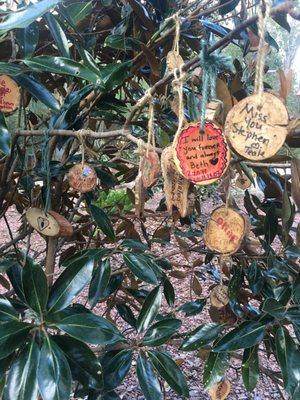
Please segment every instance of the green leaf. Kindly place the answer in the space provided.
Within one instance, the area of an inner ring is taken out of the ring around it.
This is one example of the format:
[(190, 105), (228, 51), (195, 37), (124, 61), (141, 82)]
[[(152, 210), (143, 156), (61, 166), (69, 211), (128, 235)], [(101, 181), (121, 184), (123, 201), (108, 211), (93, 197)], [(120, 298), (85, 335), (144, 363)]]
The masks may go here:
[(219, 382), (223, 378), (228, 367), (230, 358), (228, 353), (224, 352), (225, 353), (219, 353), (211, 351), (205, 363), (203, 375), (203, 382), (205, 389), (207, 389), (213, 386)]
[(71, 372), (66, 358), (61, 350), (54, 341), (53, 341), (47, 336), (41, 349), (38, 370), (38, 382), (39, 390), (43, 399), (44, 400), (69, 400), (71, 392)]
[(169, 385), (173, 390), (181, 396), (185, 397), (189, 397), (189, 390), (187, 385), (186, 380), (182, 372), (175, 362), (167, 353), (163, 352), (153, 351), (149, 351), (148, 354), (150, 359), (154, 366), (157, 371), (161, 376)]
[(113, 324), (104, 318), (90, 313), (82, 313), (80, 314), (75, 314), (64, 319), (58, 323), (56, 323), (56, 326), (68, 334), (76, 339), (93, 344), (98, 344), (103, 346), (110, 344), (115, 344), (119, 342), (124, 342), (124, 337)]
[[(50, 13), (46, 13), (45, 18), (50, 31), (53, 37), (57, 47), (61, 56), (66, 58), (70, 58), (70, 52), (67, 38), (65, 33), (61, 25), (61, 24), (56, 16)], [(28, 58), (30, 57), (25, 57)]]
[(4, 62), (0, 62), (0, 74), (4, 74), (12, 76), (15, 76), (21, 74), (25, 72), (25, 69), (21, 66), (16, 64)]
[(276, 300), (272, 298), (267, 298), (269, 299), (266, 299), (262, 307), (262, 310), (267, 313), (271, 315), (275, 318), (280, 319), (284, 318), (284, 316), (286, 312), (286, 307)]
[(93, 261), (91, 260), (87, 261), (83, 258), (82, 260), (75, 265), (75, 264), (65, 270), (59, 277), (55, 282), (50, 291), (48, 304), (49, 312), (56, 312), (61, 310), (67, 307), (72, 301), (82, 290), (90, 280), (92, 275), (93, 265)]
[(46, 308), (47, 303), (48, 299), (48, 288), (47, 279), (45, 274), (43, 270), (38, 264), (34, 264), (33, 262), (27, 261), (25, 266), (22, 271), (22, 279), (24, 294), (27, 304), (38, 314), (41, 319)]
[(92, 3), (92, 1), (82, 1), (84, 2), (72, 3), (71, 5), (67, 5), (66, 8), (70, 17), (75, 25), (79, 23), (92, 12), (93, 8)]
[(219, 6), (223, 5), (224, 6), (220, 7), (219, 12), (221, 15), (224, 15), (232, 11), (236, 8), (240, 1), (241, 0), (230, 0), (232, 1), (224, 0), (219, 0)]
[(16, 293), (20, 300), (25, 301), (22, 282), (22, 268), (18, 262), (19, 261), (14, 260), (14, 262), (11, 260), (12, 261), (10, 266), (6, 272), (9, 279)]
[(105, 214), (104, 210), (99, 207), (95, 205), (91, 204), (90, 207), (91, 214), (97, 225), (108, 238), (112, 240), (115, 240), (115, 236), (113, 228), (110, 220), (106, 213)]
[(246, 387), (247, 391), (252, 392), (255, 388), (257, 384), (259, 377), (259, 373), (260, 373), (259, 369), (258, 346), (255, 346), (244, 350), (242, 366), (242, 375), (244, 386)]
[(131, 37), (127, 37), (123, 35), (115, 34), (107, 36), (104, 42), (104, 46), (107, 46), (115, 49), (126, 50), (140, 51), (140, 41), (136, 39)]
[(61, 110), (61, 106), (54, 96), (50, 93), (46, 87), (31, 77), (27, 75), (19, 75), (14, 77), (14, 79), (18, 84), (29, 92), (33, 97), (41, 102), (52, 110), (52, 111), (57, 112)]
[(12, 11), (4, 21), (0, 23), (0, 32), (3, 33), (12, 29), (19, 28), (25, 28), (28, 26), (39, 17), (43, 15), (43, 14), (56, 6), (61, 0), (42, 0), (37, 3), (31, 4), (24, 8), (20, 11)]
[(101, 364), (91, 349), (86, 344), (71, 337), (64, 335), (59, 335), (51, 337), (64, 353), (69, 363), (73, 378), (75, 380), (79, 382), (84, 386), (89, 386), (90, 384), (93, 388), (100, 389), (103, 387), (103, 380)]
[(122, 247), (126, 247), (130, 249), (136, 250), (140, 250), (144, 251), (149, 250), (149, 246), (139, 241), (131, 239), (126, 239), (121, 242)]
[(84, 262), (88, 262), (89, 260), (94, 261), (99, 261), (110, 252), (109, 251), (108, 249), (101, 248), (97, 248), (95, 249), (81, 250), (68, 258), (62, 262), (62, 265), (67, 268), (73, 265)]
[(163, 320), (156, 323), (149, 328), (145, 334), (143, 341), (143, 345), (148, 346), (159, 346), (163, 344), (169, 340), (177, 331), (181, 325), (181, 320), (173, 318), (168, 318)]
[(163, 400), (163, 396), (161, 390), (159, 382), (155, 374), (151, 363), (143, 354), (139, 353), (137, 360), (136, 370), (140, 386), (144, 395), (146, 400)]
[(300, 398), (300, 353), (298, 348), (286, 329), (282, 327), (277, 329), (276, 338), (276, 349), (277, 357), (282, 373), (284, 385), (285, 390), (289, 393), (292, 399), (296, 400)]
[(26, 323), (15, 321), (11, 321), (0, 324), (0, 360), (6, 357), (22, 345), (22, 344), (27, 338), (28, 333), (32, 327), (31, 325)]
[(10, 368), (4, 392), (3, 400), (27, 400), (36, 399), (38, 394), (37, 371), (40, 351), (38, 346), (33, 339), (30, 344), (22, 351), (14, 361)]
[(132, 65), (132, 61), (128, 61), (121, 63), (114, 63), (104, 66), (99, 66), (101, 80), (101, 84), (104, 86), (104, 90), (107, 92), (114, 90), (117, 86), (121, 85), (126, 78), (129, 77)]
[(0, 273), (6, 272), (10, 267), (16, 264), (16, 260), (12, 258), (4, 258), (0, 260)]
[(11, 146), (11, 135), (8, 130), (5, 119), (4, 114), (0, 112), (0, 153), (2, 153), (7, 156), (8, 155), (10, 154)]
[[(12, 354), (7, 357), (3, 359), (1, 359), (0, 366), (0, 381), (5, 378), (6, 373), (7, 371), (10, 367), (14, 358), (14, 354)], [(1, 395), (1, 389), (0, 391), (0, 397)]]
[(184, 312), (186, 316), (192, 316), (197, 314), (201, 312), (206, 304), (206, 299), (199, 299), (195, 301), (188, 302), (184, 304), (178, 308), (178, 311), (183, 312)]
[(49, 72), (58, 74), (63, 75), (69, 75), (86, 80), (98, 85), (102, 84), (100, 77), (93, 71), (86, 66), (78, 62), (62, 57), (55, 57), (44, 55), (45, 56), (32, 57), (34, 58), (24, 60), (24, 63), (33, 70), (39, 72)]
[(111, 270), (110, 261), (111, 260), (107, 259), (101, 262), (101, 266), (97, 267), (93, 276), (91, 282), (89, 289), (89, 295), (88, 295), (90, 306), (91, 304), (91, 309), (95, 307), (99, 300), (105, 298), (105, 292), (110, 280)]
[(126, 304), (122, 303), (118, 304), (117, 303), (116, 307), (120, 315), (123, 319), (125, 321), (130, 325), (136, 329), (136, 319), (131, 309)]
[(38, 43), (39, 37), (39, 32), (38, 23), (35, 21), (25, 28), (23, 29), (18, 29), (16, 32), (16, 39), (20, 48), (22, 55), (22, 57), (27, 58), (32, 56)]
[(175, 293), (174, 288), (169, 279), (166, 278), (164, 281), (164, 285), (163, 289), (164, 295), (169, 306), (173, 306), (175, 302)]
[(224, 326), (216, 323), (207, 323), (200, 326), (187, 335), (187, 338), (182, 342), (181, 349), (185, 351), (189, 351), (198, 349), (208, 344), (217, 338), (224, 328)]
[(152, 266), (143, 255), (134, 253), (126, 252), (124, 253), (123, 254), (123, 259), (126, 265), (137, 278), (141, 279), (141, 280), (151, 284), (158, 284), (159, 280), (158, 280), (157, 276), (152, 268)]
[(240, 267), (236, 267), (233, 275), (228, 285), (228, 296), (230, 300), (234, 300), (237, 299), (241, 286), (242, 288), (243, 278), (243, 269)]
[(137, 320), (137, 328), (138, 332), (142, 332), (147, 329), (152, 322), (154, 320), (158, 313), (160, 308), (162, 299), (162, 295), (160, 286), (158, 286), (155, 288), (149, 293), (144, 302), (141, 310)]
[(274, 203), (273, 202), (271, 206), (266, 213), (264, 220), (264, 229), (265, 239), (268, 244), (271, 245), (277, 234), (278, 228), (278, 218), (276, 214), (276, 207)]
[(3, 296), (0, 295), (0, 322), (2, 322), (14, 320), (19, 321), (18, 314), (15, 309), (12, 305), (8, 299)]
[(107, 352), (101, 360), (102, 365), (103, 367), (103, 371), (104, 387), (106, 391), (112, 390), (119, 386), (126, 376), (130, 369), (132, 361), (132, 351), (127, 349), (117, 352)]
[(260, 343), (263, 339), (265, 331), (265, 327), (263, 323), (254, 321), (245, 321), (236, 328), (231, 331), (218, 341), (214, 347), (214, 351), (219, 352), (227, 351), (231, 351), (244, 348), (248, 348)]

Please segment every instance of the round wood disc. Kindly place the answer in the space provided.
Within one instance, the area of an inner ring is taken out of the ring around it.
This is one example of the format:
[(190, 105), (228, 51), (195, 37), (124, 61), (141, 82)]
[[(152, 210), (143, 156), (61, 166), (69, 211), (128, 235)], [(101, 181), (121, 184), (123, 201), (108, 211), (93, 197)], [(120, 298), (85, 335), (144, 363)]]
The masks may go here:
[(178, 54), (174, 51), (173, 50), (168, 52), (166, 60), (168, 69), (171, 71), (176, 70), (174, 69), (179, 69), (184, 63), (183, 59), (180, 54)]
[(176, 136), (174, 140), (174, 159), (176, 166), (179, 171), (185, 178), (194, 183), (200, 185), (207, 185), (212, 183), (219, 179), (225, 172), (229, 165), (230, 157), (230, 151), (221, 129), (213, 122), (207, 121), (204, 128), (204, 132), (200, 132), (200, 123), (192, 123), (183, 128)]
[(288, 132), (287, 128), (288, 120), (288, 113), (286, 107), (279, 98), (269, 93), (263, 93), (261, 102), (260, 104), (258, 95), (253, 95), (246, 98), (237, 103), (228, 113), (225, 124), (225, 134), (234, 150), (242, 156), (251, 160), (262, 160), (270, 158), (277, 153), (284, 143)]
[(45, 214), (44, 210), (37, 208), (33, 207), (26, 210), (26, 218), (29, 224), (37, 231), (41, 234), (47, 236), (52, 237), (63, 236), (68, 237), (72, 235), (73, 231), (72, 225), (64, 217), (57, 213), (53, 211), (49, 211)]
[(210, 394), (212, 400), (225, 400), (229, 394), (231, 389), (231, 385), (229, 381), (227, 380), (223, 380), (210, 388), (209, 390), (209, 394)]
[(147, 188), (153, 185), (156, 181), (159, 175), (160, 171), (160, 162), (159, 157), (156, 151), (152, 149), (150, 149), (147, 155), (147, 151), (145, 151), (145, 154), (141, 157), (140, 166), (141, 174), (143, 185), (146, 189)]
[(235, 185), (238, 189), (239, 188), (243, 190), (246, 190), (251, 187), (251, 183), (252, 184), (250, 180), (246, 175), (247, 174), (239, 174), (236, 179), (235, 181)]
[(218, 252), (222, 254), (234, 254), (240, 247), (246, 233), (247, 227), (247, 222), (245, 216), (231, 208), (228, 208), (223, 206), (214, 210), (204, 232), (204, 240), (206, 245), (210, 250)]
[(84, 193), (91, 191), (96, 187), (97, 183), (97, 176), (95, 170), (87, 164), (75, 164), (69, 171), (68, 176), (68, 180), (71, 187), (77, 191)]
[(223, 285), (217, 285), (211, 290), (210, 295), (210, 299), (212, 307), (221, 308), (225, 306), (229, 303), (228, 290), (227, 286)]
[(20, 91), (18, 86), (15, 81), (8, 76), (4, 75), (0, 75), (0, 111), (5, 113), (9, 113), (14, 111), (19, 107), (20, 101)]

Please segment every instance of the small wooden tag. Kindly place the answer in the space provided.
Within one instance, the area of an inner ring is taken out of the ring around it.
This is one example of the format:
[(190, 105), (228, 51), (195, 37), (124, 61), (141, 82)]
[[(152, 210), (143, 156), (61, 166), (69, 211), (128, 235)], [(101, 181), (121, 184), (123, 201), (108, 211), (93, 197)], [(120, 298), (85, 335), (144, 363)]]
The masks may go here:
[(166, 199), (166, 203), (169, 214), (172, 215), (173, 207), (174, 205), (178, 210), (181, 217), (185, 217), (188, 212), (188, 193), (190, 182), (183, 177), (177, 170), (174, 162), (173, 153), (173, 149), (171, 145), (163, 150), (161, 157), (161, 166), (164, 183), (164, 191)]
[(225, 400), (229, 394), (231, 389), (231, 385), (229, 381), (227, 380), (223, 380), (210, 388), (209, 390), (209, 394), (210, 394), (212, 400)]
[(19, 107), (20, 101), (20, 91), (18, 86), (15, 81), (8, 76), (4, 75), (0, 75), (0, 111), (5, 113), (9, 113), (14, 111)]
[(183, 59), (180, 54), (178, 54), (174, 51), (173, 50), (168, 52), (166, 60), (169, 71), (172, 71), (176, 69), (179, 69), (184, 63)]
[(154, 149), (149, 149), (148, 153), (147, 155), (147, 150), (143, 150), (144, 154), (141, 157), (140, 162), (140, 166), (141, 176), (143, 184), (144, 187), (147, 188), (153, 185), (156, 181), (159, 175), (160, 171), (160, 162), (159, 157), (157, 153)]
[(61, 236), (66, 237), (70, 237), (73, 233), (73, 229), (71, 224), (64, 217), (57, 213), (51, 210), (46, 213), (42, 210), (38, 208), (33, 207), (26, 210), (26, 218), (29, 224), (37, 231), (44, 236), (53, 237)]
[(210, 293), (210, 299), (212, 307), (221, 308), (225, 306), (229, 303), (228, 290), (227, 286), (223, 285), (218, 285), (214, 287)]
[(138, 218), (142, 217), (144, 213), (145, 201), (145, 189), (143, 185), (141, 173), (139, 173), (135, 180), (135, 187), (134, 191), (135, 195), (135, 213)]
[(200, 185), (207, 185), (212, 183), (219, 179), (225, 172), (229, 165), (230, 159), (230, 152), (224, 136), (221, 129), (215, 123), (207, 121), (204, 128), (204, 132), (200, 132), (200, 123), (192, 123), (188, 125), (180, 132), (176, 136), (173, 143), (174, 149), (174, 159), (177, 169), (185, 178), (194, 183)]
[(286, 107), (279, 98), (269, 93), (263, 93), (261, 103), (258, 95), (253, 95), (246, 98), (237, 103), (228, 113), (225, 124), (225, 134), (234, 150), (242, 156), (251, 160), (262, 160), (270, 158), (277, 153), (284, 143), (288, 132), (287, 126), (288, 124), (288, 113)]
[(68, 180), (71, 187), (77, 191), (84, 193), (91, 191), (96, 187), (97, 183), (97, 176), (95, 170), (87, 164), (75, 164), (69, 171), (68, 176)]
[(239, 173), (235, 181), (235, 185), (238, 189), (239, 188), (243, 190), (246, 190), (251, 187), (251, 183), (252, 184), (249, 178), (243, 173)]
[(204, 232), (204, 240), (207, 247), (211, 250), (224, 254), (233, 254), (239, 249), (246, 233), (247, 227), (247, 221), (244, 215), (230, 208), (222, 206), (214, 210)]

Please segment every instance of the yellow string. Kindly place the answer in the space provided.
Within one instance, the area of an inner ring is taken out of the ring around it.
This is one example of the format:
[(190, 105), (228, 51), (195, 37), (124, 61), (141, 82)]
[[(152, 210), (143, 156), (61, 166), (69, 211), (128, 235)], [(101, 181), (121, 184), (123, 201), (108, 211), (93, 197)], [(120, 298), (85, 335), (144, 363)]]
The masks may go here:
[(268, 21), (272, 4), (271, 0), (261, 0), (260, 5), (258, 12), (258, 30), (260, 41), (259, 39), (259, 44), (257, 54), (256, 70), (255, 75), (254, 93), (259, 96), (259, 103), (261, 103), (263, 90), (264, 90), (263, 82), (265, 61), (266, 53), (266, 47), (265, 38), (267, 21)]

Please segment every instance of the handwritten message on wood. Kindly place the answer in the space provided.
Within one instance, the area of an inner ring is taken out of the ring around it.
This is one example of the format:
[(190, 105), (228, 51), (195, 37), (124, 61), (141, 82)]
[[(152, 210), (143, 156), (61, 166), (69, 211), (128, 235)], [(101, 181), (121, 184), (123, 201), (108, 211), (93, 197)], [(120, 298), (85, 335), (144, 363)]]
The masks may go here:
[(208, 223), (205, 229), (204, 236), (205, 243), (208, 248), (222, 254), (233, 254), (239, 249), (246, 232), (247, 224), (245, 216), (231, 208), (227, 208), (223, 206), (214, 210)]
[(164, 191), (166, 199), (166, 203), (168, 211), (171, 216), (174, 205), (179, 211), (181, 217), (185, 217), (188, 212), (188, 193), (190, 182), (181, 175), (176, 168), (173, 156), (173, 150), (172, 145), (163, 150), (161, 158), (161, 166), (164, 183)]
[(30, 207), (26, 212), (26, 218), (28, 223), (37, 231), (41, 234), (45, 236), (52, 237), (62, 236), (66, 237), (70, 237), (73, 232), (72, 224), (61, 215), (51, 210), (46, 213), (41, 209), (34, 207)]
[(75, 164), (70, 170), (68, 176), (68, 180), (71, 187), (77, 191), (84, 193), (88, 192), (92, 190), (96, 187), (97, 183), (97, 176), (95, 170), (87, 164)]
[(20, 91), (17, 85), (14, 80), (13, 80), (9, 77), (5, 75), (1, 75), (0, 78), (0, 111), (5, 113), (9, 113), (12, 112), (18, 108), (20, 101)]
[(227, 116), (225, 124), (225, 134), (234, 150), (242, 156), (248, 159), (255, 160), (261, 160), (269, 158), (276, 154), (285, 141), (287, 134), (288, 114), (285, 106), (279, 98), (269, 93), (263, 93), (261, 103), (257, 95), (252, 95), (242, 100), (230, 110)]
[(190, 181), (196, 184), (203, 185), (207, 185), (219, 179), (225, 172), (229, 164), (230, 158), (230, 154), (229, 149), (221, 129), (217, 125), (212, 122), (205, 122), (204, 132), (200, 132), (200, 123), (191, 124), (184, 128), (174, 139), (174, 159), (176, 166), (181, 174)]
[(227, 286), (223, 285), (218, 285), (214, 287), (210, 293), (210, 299), (212, 307), (221, 308), (225, 306), (229, 303), (228, 290)]

